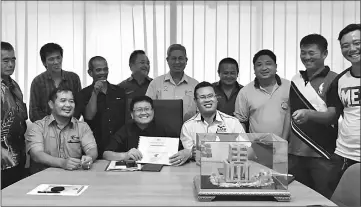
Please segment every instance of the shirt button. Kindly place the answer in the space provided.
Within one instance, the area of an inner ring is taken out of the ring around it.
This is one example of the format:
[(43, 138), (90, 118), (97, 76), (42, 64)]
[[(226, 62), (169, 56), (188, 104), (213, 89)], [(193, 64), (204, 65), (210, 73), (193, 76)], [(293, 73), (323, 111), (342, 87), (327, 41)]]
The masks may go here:
[(112, 132), (113, 131), (110, 131), (110, 135)]
[(111, 121), (109, 118), (109, 123)]
[(109, 107), (106, 109), (109, 110)]

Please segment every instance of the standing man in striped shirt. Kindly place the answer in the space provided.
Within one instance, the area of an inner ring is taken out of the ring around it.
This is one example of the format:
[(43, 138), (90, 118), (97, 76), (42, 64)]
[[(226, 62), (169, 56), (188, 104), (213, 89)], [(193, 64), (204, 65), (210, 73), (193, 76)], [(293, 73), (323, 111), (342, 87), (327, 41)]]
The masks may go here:
[(79, 76), (73, 72), (63, 70), (62, 66), (63, 54), (63, 50), (61, 46), (55, 43), (46, 43), (40, 50), (40, 54), (41, 60), (43, 64), (46, 69), (47, 70), (34, 78), (31, 85), (30, 94), (30, 98), (29, 115), (32, 122), (40, 120), (46, 116), (51, 114), (51, 110), (48, 104), (48, 97), (51, 91), (60, 86), (64, 87), (68, 87), (76, 93), (81, 90), (81, 84)]

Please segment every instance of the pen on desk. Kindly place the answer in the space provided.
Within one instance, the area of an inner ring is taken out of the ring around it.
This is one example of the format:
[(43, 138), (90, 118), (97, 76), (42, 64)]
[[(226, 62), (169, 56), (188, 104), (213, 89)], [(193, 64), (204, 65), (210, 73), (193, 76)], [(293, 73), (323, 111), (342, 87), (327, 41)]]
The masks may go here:
[(38, 191), (38, 193), (60, 193), (60, 191)]
[(85, 187), (83, 186), (82, 186), (78, 189), (77, 194)]

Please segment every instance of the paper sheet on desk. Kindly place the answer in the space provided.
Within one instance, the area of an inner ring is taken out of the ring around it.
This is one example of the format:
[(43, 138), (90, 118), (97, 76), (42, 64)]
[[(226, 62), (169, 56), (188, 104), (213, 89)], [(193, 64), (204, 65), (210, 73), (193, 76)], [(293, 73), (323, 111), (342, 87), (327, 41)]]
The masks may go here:
[(177, 153), (178, 151), (179, 138), (159, 137), (148, 137), (140, 136), (139, 139), (138, 150), (142, 153), (143, 157), (142, 160), (138, 161), (138, 163), (146, 163), (157, 164), (170, 165), (169, 161), (169, 157)]
[[(68, 196), (78, 196), (82, 194), (88, 187), (88, 185), (73, 185), (55, 184), (41, 184), (26, 194), (33, 195), (49, 195)], [(63, 190), (58, 193), (52, 193), (51, 190), (54, 187), (64, 187), (64, 190)]]
[(137, 164), (137, 167), (133, 167), (129, 168), (124, 165), (116, 165), (116, 162), (118, 161), (110, 161), (108, 165), (105, 170), (106, 171), (137, 171), (141, 169), (141, 164)]

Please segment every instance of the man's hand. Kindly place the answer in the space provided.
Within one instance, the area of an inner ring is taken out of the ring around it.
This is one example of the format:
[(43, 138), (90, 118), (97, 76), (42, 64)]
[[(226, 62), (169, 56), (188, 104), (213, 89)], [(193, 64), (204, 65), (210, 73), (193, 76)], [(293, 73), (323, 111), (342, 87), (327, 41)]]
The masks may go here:
[(192, 150), (190, 149), (184, 149), (180, 151), (170, 157), (169, 156), (169, 161), (171, 165), (175, 166), (179, 166), (185, 163), (191, 155), (192, 154)]
[(136, 161), (141, 160), (142, 158), (142, 154), (138, 149), (134, 148), (130, 149), (127, 153), (127, 157), (132, 159)]
[(92, 165), (93, 161), (92, 157), (85, 155), (83, 155), (81, 159), (81, 165), (83, 169), (90, 169), (91, 165)]
[(103, 91), (103, 89), (105, 81), (103, 80), (99, 80), (95, 82), (94, 87), (94, 91), (97, 96), (99, 92)]
[(66, 170), (74, 170), (78, 169), (81, 165), (81, 160), (76, 158), (72, 158), (70, 157), (66, 159), (65, 158), (62, 164), (62, 168)]
[(297, 124), (302, 124), (308, 121), (310, 110), (306, 109), (300, 109), (296, 111), (292, 114), (293, 121), (294, 120)]
[(8, 150), (7, 150), (3, 148), (1, 148), (1, 160), (4, 164), (5, 163), (6, 166), (14, 166), (15, 164)]

